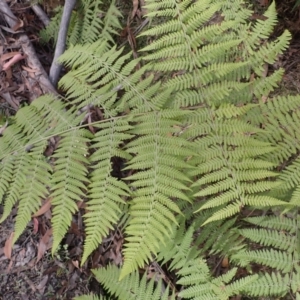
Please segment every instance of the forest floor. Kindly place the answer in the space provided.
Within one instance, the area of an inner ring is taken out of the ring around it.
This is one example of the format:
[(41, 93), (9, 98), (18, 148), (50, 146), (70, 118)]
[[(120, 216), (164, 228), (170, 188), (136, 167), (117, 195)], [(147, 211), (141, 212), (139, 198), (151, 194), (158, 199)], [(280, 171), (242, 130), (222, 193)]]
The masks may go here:
[[(33, 218), (26, 230), (10, 250), (10, 243), (16, 211), (12, 212), (10, 216), (0, 225), (0, 300), (26, 300), (45, 299), (49, 300), (60, 299), (68, 299), (91, 292), (98, 294), (102, 293), (101, 289), (91, 274), (90, 269), (105, 265), (110, 261), (114, 261), (118, 263), (123, 259), (120, 251), (123, 241), (122, 233), (117, 230), (111, 233), (104, 244), (97, 249), (86, 264), (80, 268), (80, 262), (84, 237), (81, 211), (74, 217), (69, 231), (59, 251), (52, 257), (51, 252), (52, 239), (51, 232), (51, 213), (46, 201), (43, 207), (45, 208), (42, 214)], [(277, 8), (279, 19), (273, 38), (279, 35), (286, 29), (291, 31), (293, 38), (288, 49), (273, 66), (269, 66), (269, 72), (282, 66), (286, 71), (279, 89), (282, 93), (296, 94), (300, 92), (300, 7), (293, 10), (294, 0), (285, 1), (277, 1)], [(20, 63), (15, 65), (5, 75), (3, 70), (0, 74), (0, 113), (7, 114), (14, 114), (22, 103), (31, 102), (31, 93), (26, 76), (30, 76), (30, 70)], [(50, 45), (40, 45), (37, 32), (43, 27), (41, 23), (28, 6), (24, 8), (14, 4), (12, 11), (24, 22), (23, 28), (35, 47), (38, 57), (47, 72), (53, 57), (53, 50)], [(269, 2), (268, 0), (254, 0), (255, 13), (252, 20), (259, 19)], [(1, 31), (2, 36), (0, 40), (0, 56), (5, 54), (1, 42), (5, 41), (13, 46), (15, 37), (9, 32)], [(7, 80), (3, 81), (3, 76), (8, 76)], [(0, 216), (4, 208), (0, 206)], [(136, 22), (141, 23), (142, 19)]]

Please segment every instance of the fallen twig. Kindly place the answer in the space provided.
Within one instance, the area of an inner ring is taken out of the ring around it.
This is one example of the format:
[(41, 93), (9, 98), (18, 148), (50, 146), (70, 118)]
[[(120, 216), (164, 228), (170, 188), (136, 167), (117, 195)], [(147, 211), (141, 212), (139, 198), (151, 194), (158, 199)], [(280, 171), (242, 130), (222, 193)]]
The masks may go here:
[(40, 20), (44, 25), (45, 26), (47, 26), (50, 22), (50, 20), (48, 16), (47, 15), (40, 6), (41, 5), (35, 4), (33, 5), (31, 6), (33, 7), (31, 7), (34, 12)]
[[(56, 90), (50, 81), (48, 76), (40, 62), (32, 45), (27, 35), (25, 34), (18, 34), (18, 38), (16, 43), (22, 48), (22, 52), (24, 56), (26, 56), (28, 66), (32, 69), (37, 71), (34, 72), (35, 78), (35, 85), (39, 85), (41, 90), (43, 94), (50, 93), (57, 94)], [(5, 0), (0, 0), (0, 12), (3, 16), (5, 20), (13, 30), (13, 28), (18, 28), (18, 24), (20, 23), (16, 17), (15, 17), (10, 8), (7, 4)], [(39, 96), (38, 92), (35, 96)]]

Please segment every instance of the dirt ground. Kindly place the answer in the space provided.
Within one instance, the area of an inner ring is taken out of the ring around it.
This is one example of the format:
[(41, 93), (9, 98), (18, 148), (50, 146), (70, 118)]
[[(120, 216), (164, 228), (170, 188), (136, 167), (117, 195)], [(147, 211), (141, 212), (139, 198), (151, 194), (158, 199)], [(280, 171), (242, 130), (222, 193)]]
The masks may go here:
[[(100, 246), (84, 266), (80, 268), (79, 263), (83, 249), (84, 230), (80, 211), (74, 218), (70, 229), (60, 249), (56, 255), (52, 257), (50, 248), (52, 243), (51, 236), (50, 212), (32, 219), (26, 230), (13, 247), (10, 259), (6, 257), (16, 212), (14, 210), (7, 220), (0, 225), (0, 299), (7, 300), (68, 299), (91, 292), (97, 294), (104, 293), (90, 273), (90, 269), (105, 265), (109, 261), (120, 261), (122, 257), (120, 250), (123, 240), (122, 234), (117, 230), (111, 233), (104, 244)], [(276, 66), (270, 66), (269, 70), (272, 72), (272, 68), (283, 67), (286, 71), (279, 89), (280, 91), (295, 94), (300, 92), (300, 7), (293, 10), (294, 0), (277, 1), (277, 6), (279, 21), (273, 36), (277, 36), (285, 29), (290, 30), (294, 36), (289, 49), (279, 59)], [(32, 38), (37, 40), (37, 35), (41, 25), (29, 8), (21, 12), (30, 23), (28, 33)], [(47, 71), (52, 55), (47, 45), (42, 46), (36, 42), (34, 45), (40, 59)], [(25, 91), (24, 87), (20, 86), (15, 92), (12, 100), (18, 108), (18, 100), (30, 97)], [(255, 0), (254, 5), (256, 14), (261, 14), (270, 1), (266, 0)], [(0, 100), (0, 110), (10, 114), (14, 112), (13, 104), (8, 105), (6, 101)], [(22, 69), (17, 67), (14, 71), (14, 80), (21, 79)], [(0, 216), (3, 211), (0, 205)]]

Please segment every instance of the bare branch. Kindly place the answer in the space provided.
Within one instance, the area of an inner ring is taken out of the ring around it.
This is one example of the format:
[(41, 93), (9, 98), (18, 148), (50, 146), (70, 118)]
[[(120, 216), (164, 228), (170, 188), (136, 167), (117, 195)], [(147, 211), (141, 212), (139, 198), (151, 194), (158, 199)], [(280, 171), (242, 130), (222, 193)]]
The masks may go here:
[(52, 64), (50, 69), (49, 76), (50, 79), (53, 85), (56, 87), (62, 67), (62, 65), (56, 61), (64, 52), (66, 47), (66, 41), (69, 24), (72, 12), (73, 9), (76, 3), (76, 0), (66, 0), (65, 3), (61, 21), (60, 28), (56, 45), (55, 52)]

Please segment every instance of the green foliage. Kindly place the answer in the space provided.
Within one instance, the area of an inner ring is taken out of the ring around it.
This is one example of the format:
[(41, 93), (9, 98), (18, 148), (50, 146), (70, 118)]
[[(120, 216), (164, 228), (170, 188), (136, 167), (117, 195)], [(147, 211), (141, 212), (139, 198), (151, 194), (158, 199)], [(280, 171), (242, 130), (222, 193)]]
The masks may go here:
[(103, 284), (104, 288), (113, 296), (117, 297), (117, 299), (126, 299), (130, 300), (139, 299), (166, 300), (175, 300), (174, 294), (169, 298), (169, 287), (165, 287), (161, 279), (152, 278), (148, 283), (147, 280), (146, 274), (140, 279), (139, 275), (137, 271), (135, 271), (128, 276), (121, 282), (117, 279), (120, 277), (120, 270), (115, 266), (110, 265), (106, 268), (103, 268), (95, 270), (93, 272), (98, 282)]
[(300, 1), (298, 0), (296, 0), (294, 8), (296, 8), (300, 5)]
[[(274, 3), (270, 5), (263, 19), (249, 25), (247, 20), (252, 13), (242, 0), (166, 0), (145, 0), (150, 25), (140, 35), (140, 39), (152, 41), (139, 51), (139, 58), (134, 60), (126, 48), (119, 48), (114, 41), (120, 15), (114, 2), (90, 1), (78, 2), (71, 24), (68, 49), (59, 59), (69, 70), (60, 82), (60, 88), (65, 91), (65, 99), (47, 95), (37, 98), (31, 105), (20, 109), (0, 138), (0, 192), (4, 210), (0, 222), (5, 221), (13, 207), (17, 207), (14, 241), (19, 237), (45, 197), (52, 198), (53, 254), (63, 239), (78, 208), (78, 202), (85, 202), (86, 209), (84, 213), (85, 241), (81, 265), (85, 263), (90, 255), (110, 232), (122, 223), (125, 241), (123, 248), (124, 261), (120, 267), (108, 266), (94, 271), (96, 278), (111, 296), (120, 299), (166, 299), (177, 296), (183, 299), (228, 299), (234, 295), (263, 296), (282, 296), (299, 291), (299, 251), (297, 210), (299, 205), (300, 182), (298, 129), (300, 96), (271, 96), (283, 74), (280, 68), (268, 76), (265, 71), (266, 64), (273, 64), (288, 45), (290, 35), (287, 31), (273, 41), (267, 41), (277, 21)], [(176, 287), (155, 277), (148, 282), (146, 273), (140, 276), (138, 271), (151, 261), (162, 265), (175, 276)], [(230, 259), (230, 269), (219, 274), (212, 270), (212, 260)], [(111, 162), (117, 157), (121, 162), (121, 171), (118, 179), (114, 174), (115, 165)], [(59, 13), (49, 27), (47, 35), (57, 31)], [(91, 294), (78, 299), (99, 299)], [(261, 266), (260, 273), (254, 270), (255, 265)], [(54, 146), (53, 154), (45, 150)], [(251, 218), (252, 212), (259, 215)]]
[[(107, 1), (97, 0), (83, 0), (85, 1), (77, 0), (76, 9), (74, 10), (71, 18), (67, 42), (68, 45), (82, 44), (94, 42), (100, 39), (114, 43), (114, 39), (113, 36), (117, 34), (117, 31), (120, 27), (119, 18), (121, 15), (116, 6), (115, 0), (110, 1), (110, 5), (106, 5)], [(40, 32), (41, 42), (46, 43), (52, 38), (54, 39), (54, 43), (56, 43), (62, 15), (62, 7), (58, 6), (55, 10), (56, 13), (47, 27)]]

